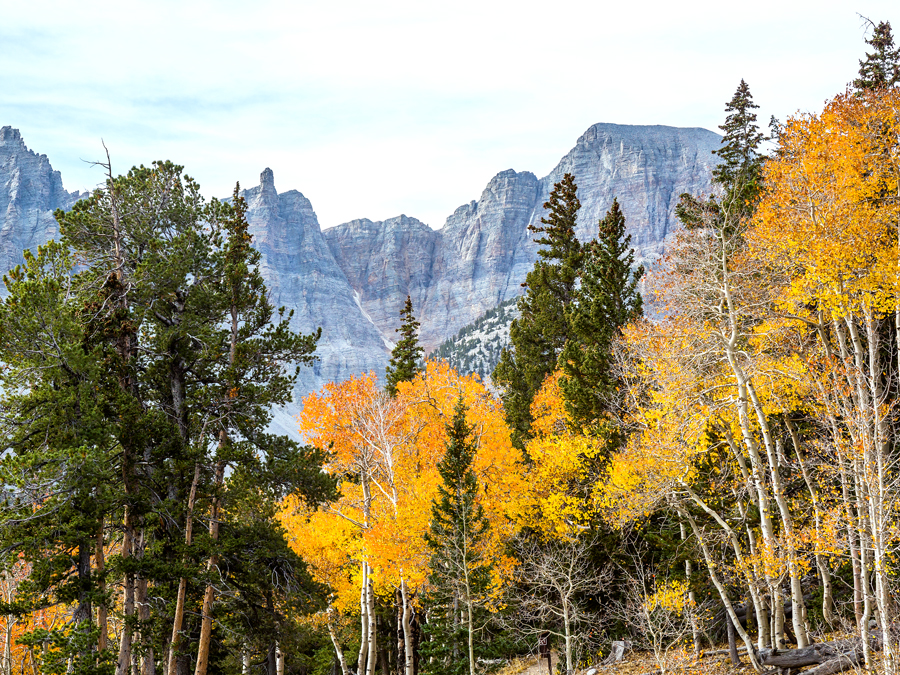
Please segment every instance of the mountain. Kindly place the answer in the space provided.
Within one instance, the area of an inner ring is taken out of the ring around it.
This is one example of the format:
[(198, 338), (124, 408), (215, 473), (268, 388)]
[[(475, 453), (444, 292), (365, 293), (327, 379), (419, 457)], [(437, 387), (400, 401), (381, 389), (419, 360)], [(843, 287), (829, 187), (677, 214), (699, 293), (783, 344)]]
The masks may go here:
[[(0, 275), (23, 262), (22, 252), (26, 249), (35, 249), (58, 235), (58, 227), (52, 213), (57, 209), (68, 209), (84, 195), (78, 192), (70, 193), (64, 190), (60, 173), (53, 170), (47, 156), (34, 153), (26, 147), (19, 131), (8, 126), (0, 127)], [(0, 284), (0, 296), (6, 296), (6, 287)]]
[(457, 372), (465, 374), (475, 373), (479, 375), (482, 381), (489, 382), (491, 374), (499, 362), (502, 350), (510, 345), (510, 325), (519, 315), (516, 298), (512, 298), (485, 313), (439, 345), (434, 351), (426, 356), (430, 359), (446, 360)]
[[(576, 232), (583, 241), (595, 237), (597, 222), (616, 196), (622, 205), (639, 259), (648, 263), (662, 254), (675, 225), (674, 210), (681, 192), (709, 193), (719, 135), (703, 129), (597, 124), (589, 128), (549, 175), (539, 179), (531, 172), (501, 171), (490, 181), (478, 199), (458, 207), (438, 231), (405, 214), (385, 221), (356, 220), (322, 231), (310, 201), (294, 189), (278, 194), (271, 169), (262, 171), (259, 186), (244, 191), (252, 236), (262, 255), (262, 270), (275, 304), (293, 311), (292, 326), (305, 333), (323, 327), (316, 366), (302, 369), (293, 404), (277, 412), (274, 428), (295, 434), (292, 417), (301, 396), (328, 382), (371, 370), (383, 377), (406, 294), (411, 296), (415, 314), (422, 324), (420, 339), (427, 353), (436, 350), (443, 342), (492, 309), (517, 297), (538, 253), (527, 225), (539, 223), (552, 187), (567, 172), (574, 173), (582, 206)], [(17, 129), (2, 127), (0, 139), (0, 273), (20, 262), (23, 248), (35, 248), (58, 234), (52, 211), (69, 208), (84, 194), (65, 192), (59, 172), (53, 170), (46, 156), (29, 151)], [(473, 370), (487, 369), (492, 357), (486, 352), (477, 358), (472, 354)], [(506, 340), (494, 328), (486, 340)]]
[(716, 161), (711, 151), (719, 146), (721, 136), (703, 129), (597, 124), (589, 128), (549, 175), (540, 179), (530, 172), (502, 171), (491, 180), (478, 200), (459, 207), (438, 231), (430, 230), (417, 220), (403, 216), (382, 222), (356, 221), (325, 230), (324, 235), (335, 258), (374, 323), (388, 340), (397, 324), (397, 315), (407, 292), (411, 296), (416, 316), (422, 324), (420, 339), (427, 352), (490, 309), (520, 294), (521, 285), (537, 256), (537, 246), (527, 228), (546, 214), (543, 206), (556, 182), (568, 171), (575, 176), (582, 205), (576, 234), (584, 241), (595, 237), (597, 224), (617, 196), (625, 214), (639, 262), (649, 262), (663, 254), (667, 239), (675, 227), (675, 207), (681, 194), (710, 192), (710, 172)]

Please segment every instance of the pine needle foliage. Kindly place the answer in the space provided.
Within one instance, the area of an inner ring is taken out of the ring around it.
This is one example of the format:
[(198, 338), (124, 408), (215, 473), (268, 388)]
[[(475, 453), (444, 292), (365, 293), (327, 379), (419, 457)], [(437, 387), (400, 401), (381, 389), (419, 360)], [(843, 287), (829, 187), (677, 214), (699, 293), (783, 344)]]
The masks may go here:
[(759, 147), (765, 139), (757, 124), (756, 105), (746, 81), (742, 79), (725, 110), (727, 114), (725, 123), (719, 127), (724, 133), (720, 149), (712, 151), (722, 160), (713, 170), (713, 180), (725, 188), (722, 204), (725, 209), (751, 209), (759, 199), (762, 183), (762, 171), (763, 157), (759, 152)]
[(392, 351), (390, 362), (386, 370), (386, 384), (385, 389), (391, 397), (396, 396), (398, 383), (412, 380), (421, 369), (421, 360), (425, 351), (418, 342), (418, 332), (420, 324), (415, 318), (411, 298), (408, 294), (403, 308), (400, 313), (402, 321), (401, 327), (394, 330), (402, 335)]
[(523, 285), (527, 289), (517, 305), (521, 316), (511, 324), (510, 335), (511, 349), (504, 350), (491, 378), (503, 389), (502, 397), (516, 445), (521, 448), (530, 434), (530, 427), (533, 421), (530, 410), (531, 401), (545, 379), (556, 367), (557, 359), (569, 337), (569, 328), (566, 316), (566, 306), (573, 300), (585, 252), (575, 235), (577, 215), (581, 205), (576, 193), (577, 187), (573, 175), (567, 173), (560, 182), (556, 183), (544, 208), (549, 210), (548, 216), (541, 219), (542, 226), (530, 226), (531, 231), (542, 236), (534, 241), (541, 245), (538, 260)]
[(478, 483), (473, 464), (477, 448), (472, 428), (466, 421), (466, 407), (461, 397), (456, 405), (452, 422), (446, 427), (449, 439), (446, 454), (437, 467), (442, 480), (438, 488), (438, 496), (432, 503), (432, 519), (425, 539), (432, 552), (430, 582), (432, 589), (430, 597), (434, 611), (429, 621), (429, 631), (432, 635), (427, 656), (434, 658), (435, 662), (426, 668), (429, 673), (466, 673), (474, 664), (474, 657), (482, 651), (475, 645), (474, 626), (485, 623), (476, 616), (485, 613), (483, 602), (490, 583), (492, 567), (483, 557), (482, 549), (489, 532), (489, 523), (482, 507), (478, 502)]
[(642, 315), (642, 300), (638, 285), (644, 271), (642, 266), (635, 268), (631, 236), (625, 233), (626, 219), (616, 198), (611, 207), (599, 224), (598, 238), (587, 246), (581, 281), (573, 302), (566, 308), (571, 335), (559, 359), (564, 375), (561, 384), (568, 412), (579, 427), (586, 429), (597, 425), (615, 397), (618, 380), (612, 371), (611, 355), (613, 342), (622, 327)]
[(873, 48), (872, 52), (866, 52), (865, 59), (860, 60), (859, 77), (853, 81), (853, 87), (859, 91), (873, 90), (897, 86), (900, 81), (900, 47), (895, 47), (890, 22), (879, 22), (877, 25), (870, 21), (873, 31), (872, 36), (866, 40), (866, 44)]

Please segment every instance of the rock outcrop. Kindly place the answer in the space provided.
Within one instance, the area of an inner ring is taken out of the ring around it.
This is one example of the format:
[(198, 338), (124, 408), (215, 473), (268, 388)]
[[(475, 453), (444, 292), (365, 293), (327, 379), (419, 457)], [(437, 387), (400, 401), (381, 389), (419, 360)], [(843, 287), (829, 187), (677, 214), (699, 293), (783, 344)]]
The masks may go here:
[[(53, 170), (46, 155), (39, 155), (27, 148), (19, 131), (6, 125), (0, 129), (0, 275), (23, 262), (22, 252), (26, 249), (36, 251), (37, 247), (58, 236), (59, 230), (52, 213), (58, 208), (68, 209), (82, 196), (79, 192), (69, 193), (64, 189), (60, 173)], [(6, 295), (5, 287), (0, 283), (0, 295)]]
[[(311, 203), (299, 191), (276, 192), (272, 170), (262, 171), (260, 185), (244, 192), (253, 237), (262, 254), (262, 270), (275, 304), (293, 311), (292, 325), (300, 332), (324, 329), (318, 350), (320, 360), (313, 368), (302, 368), (295, 399), (325, 383), (370, 370), (383, 375), (396, 334), (400, 308), (409, 294), (422, 327), (420, 337), (427, 353), (492, 308), (521, 294), (521, 285), (538, 255), (528, 224), (539, 223), (552, 186), (567, 172), (574, 173), (582, 206), (577, 233), (583, 241), (595, 236), (597, 223), (617, 196), (622, 205), (639, 257), (647, 262), (662, 254), (675, 225), (674, 210), (681, 192), (707, 193), (720, 136), (702, 129), (598, 124), (589, 128), (549, 175), (540, 179), (530, 172), (502, 171), (489, 182), (479, 199), (459, 207), (438, 231), (406, 215), (379, 222), (361, 219), (322, 231)], [(59, 234), (52, 211), (70, 208), (83, 194), (65, 192), (59, 172), (53, 171), (46, 156), (28, 151), (17, 129), (0, 128), (0, 273), (22, 261), (21, 250), (36, 247)], [(274, 428), (293, 433), (296, 404), (276, 413)]]
[(645, 263), (660, 256), (675, 225), (674, 209), (681, 193), (709, 193), (712, 168), (716, 159), (711, 151), (719, 146), (720, 136), (704, 129), (596, 124), (585, 132), (574, 147), (548, 176), (538, 180), (531, 172), (504, 171), (493, 177), (479, 199), (457, 208), (439, 231), (428, 231), (416, 219), (401, 217), (379, 223), (356, 221), (325, 230), (324, 236), (349, 282), (360, 295), (361, 304), (385, 336), (391, 336), (403, 298), (409, 293), (422, 326), (420, 338), (427, 352), (493, 307), (521, 293), (521, 285), (537, 257), (537, 247), (527, 225), (539, 223), (552, 187), (566, 172), (574, 174), (582, 206), (577, 233), (583, 242), (594, 237), (598, 220), (604, 216), (615, 196), (620, 200), (639, 259)]
[(295, 405), (276, 411), (273, 428), (293, 434), (297, 427), (292, 417), (302, 396), (321, 387), (325, 382), (342, 380), (350, 375), (374, 370), (382, 374), (392, 346), (385, 342), (380, 331), (362, 309), (358, 295), (337, 263), (323, 236), (315, 213), (308, 199), (294, 189), (280, 194), (275, 189), (273, 172), (266, 168), (261, 174), (260, 185), (242, 193), (248, 204), (247, 217), (255, 244), (261, 254), (261, 272), (268, 286), (273, 304), (294, 312), (290, 323), (296, 331), (308, 333), (321, 326), (322, 335), (317, 351), (319, 361), (310, 368), (301, 368), (295, 392)]

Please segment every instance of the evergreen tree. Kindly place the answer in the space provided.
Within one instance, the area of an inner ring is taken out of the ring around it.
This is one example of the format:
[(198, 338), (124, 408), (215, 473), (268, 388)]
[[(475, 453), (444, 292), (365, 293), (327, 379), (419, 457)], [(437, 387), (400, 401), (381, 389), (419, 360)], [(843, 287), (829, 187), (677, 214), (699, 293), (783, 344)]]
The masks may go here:
[(401, 327), (394, 330), (402, 336), (392, 351), (391, 358), (386, 370), (386, 384), (385, 389), (391, 397), (396, 395), (398, 382), (411, 381), (421, 369), (420, 363), (424, 352), (418, 341), (418, 331), (420, 324), (414, 317), (411, 297), (408, 295), (404, 306), (400, 313), (402, 321)]
[(540, 221), (544, 226), (529, 226), (530, 230), (543, 236), (535, 240), (542, 247), (538, 252), (539, 257), (523, 285), (527, 289), (518, 302), (520, 317), (512, 322), (510, 329), (510, 348), (503, 351), (491, 378), (502, 388), (502, 398), (515, 443), (520, 449), (529, 436), (532, 419), (530, 408), (533, 397), (547, 376), (556, 368), (557, 360), (569, 336), (566, 308), (573, 300), (584, 257), (584, 250), (575, 235), (577, 214), (581, 206), (576, 193), (577, 187), (572, 174), (565, 174), (562, 180), (555, 184), (549, 200), (543, 205), (550, 213)]
[(859, 77), (854, 80), (853, 85), (858, 91), (872, 90), (893, 87), (900, 84), (900, 48), (895, 47), (890, 22), (880, 22), (876, 25), (868, 21), (874, 30), (872, 36), (865, 40), (867, 44), (873, 48), (873, 52), (866, 52), (865, 60), (860, 60)]
[(475, 673), (475, 657), (481, 651), (475, 640), (475, 627), (484, 611), (483, 599), (490, 582), (491, 566), (483, 559), (482, 546), (488, 535), (489, 524), (478, 499), (478, 482), (473, 466), (477, 445), (472, 439), (473, 431), (466, 421), (466, 408), (461, 397), (456, 406), (452, 423), (447, 426), (449, 441), (445, 455), (437, 467), (442, 480), (438, 488), (438, 497), (432, 504), (432, 519), (425, 539), (432, 552), (430, 583), (433, 589), (429, 597), (432, 609), (428, 626), (432, 639), (423, 650), (423, 656), (435, 658), (426, 668), (428, 673)]
[(762, 186), (762, 171), (763, 157), (759, 153), (759, 147), (764, 138), (757, 124), (757, 114), (752, 111), (759, 107), (754, 103), (747, 83), (742, 79), (733, 97), (726, 107), (726, 122), (719, 127), (724, 133), (721, 143), (721, 148), (712, 152), (722, 160), (713, 170), (713, 180), (724, 187), (725, 192), (721, 204), (723, 209), (745, 213), (751, 211), (758, 200)]
[(576, 291), (574, 300), (567, 308), (567, 318), (571, 336), (562, 352), (560, 362), (564, 375), (561, 385), (568, 410), (578, 427), (587, 428), (598, 423), (615, 394), (617, 379), (611, 371), (611, 356), (612, 342), (622, 327), (642, 314), (642, 299), (637, 287), (643, 272), (643, 267), (634, 268), (634, 251), (631, 247), (631, 236), (625, 234), (625, 219), (618, 202), (615, 198), (611, 207), (599, 224), (598, 238), (586, 247), (585, 261), (580, 286)]
[[(135, 658), (143, 672), (161, 668), (173, 632), (185, 637), (183, 650), (172, 644), (178, 671), (190, 668), (203, 616), (222, 616), (215, 604), (201, 610), (204, 580), (229, 589), (229, 597), (248, 582), (235, 567), (209, 570), (209, 561), (229, 547), (235, 509), (218, 510), (227, 493), (230, 506), (244, 498), (275, 542), (284, 540), (272, 505), (287, 492), (297, 492), (315, 503), (333, 493), (333, 483), (321, 472), (322, 454), (266, 432), (273, 406), (289, 401), (297, 373), (286, 365), (310, 362), (318, 336), (291, 333), (287, 316), (276, 316), (258, 273), (258, 255), (251, 247), (241, 204), (204, 204), (197, 185), (175, 165), (164, 161), (112, 179), (68, 213), (56, 212), (64, 241), (47, 245), (6, 277), (8, 295), (0, 304), (0, 382), (7, 448), (0, 458), (0, 481), (8, 508), (0, 510), (0, 550), (18, 550), (33, 569), (15, 612), (24, 613), (45, 607), (75, 607), (71, 622), (61, 622), (58, 634), (25, 636), (46, 645), (41, 672), (128, 673)], [(192, 521), (202, 515), (212, 520), (209, 536), (190, 537)], [(106, 613), (117, 614), (122, 639), (115, 645), (107, 633)], [(113, 599), (107, 579), (120, 581), (121, 595)], [(101, 566), (103, 547), (117, 550)], [(177, 623), (174, 609), (180, 605), (185, 619)]]

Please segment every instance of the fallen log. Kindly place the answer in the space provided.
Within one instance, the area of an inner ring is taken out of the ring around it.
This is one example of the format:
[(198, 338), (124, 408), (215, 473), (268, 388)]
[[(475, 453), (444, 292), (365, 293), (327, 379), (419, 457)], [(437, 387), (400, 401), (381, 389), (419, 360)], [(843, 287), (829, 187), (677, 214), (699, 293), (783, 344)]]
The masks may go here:
[(770, 649), (759, 650), (758, 656), (760, 663), (765, 666), (774, 666), (782, 668), (799, 668), (807, 666), (822, 664), (840, 657), (851, 656), (860, 650), (860, 639), (848, 639), (815, 644), (799, 649), (782, 650)]
[(850, 655), (843, 655), (835, 659), (828, 661), (809, 670), (804, 671), (802, 675), (834, 675), (854, 667), (860, 664), (862, 660), (862, 654), (860, 650)]
[[(719, 649), (721, 650), (702, 651), (699, 658), (704, 658), (713, 656), (726, 655), (730, 654), (730, 649)], [(738, 653), (746, 653), (747, 651), (746, 646), (738, 646), (737, 649)]]

